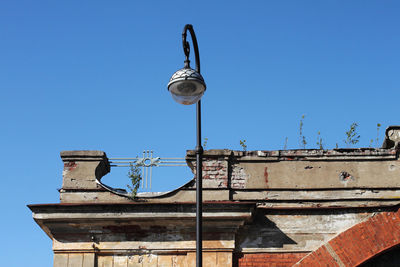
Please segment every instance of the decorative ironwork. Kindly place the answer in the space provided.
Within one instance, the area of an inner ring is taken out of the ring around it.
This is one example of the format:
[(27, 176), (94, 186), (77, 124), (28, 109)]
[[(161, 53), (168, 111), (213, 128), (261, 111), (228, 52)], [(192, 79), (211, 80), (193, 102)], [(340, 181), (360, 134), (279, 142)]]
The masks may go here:
[(151, 190), (152, 184), (152, 168), (155, 167), (178, 166), (187, 166), (184, 158), (169, 158), (153, 157), (153, 150), (144, 150), (142, 157), (128, 158), (110, 158), (110, 167), (125, 167), (136, 166), (142, 168), (142, 174), (141, 189)]
[(202, 83), (204, 83), (204, 79), (201, 74), (190, 68), (182, 68), (174, 73), (170, 79), (168, 86), (174, 82), (181, 80), (197, 80)]

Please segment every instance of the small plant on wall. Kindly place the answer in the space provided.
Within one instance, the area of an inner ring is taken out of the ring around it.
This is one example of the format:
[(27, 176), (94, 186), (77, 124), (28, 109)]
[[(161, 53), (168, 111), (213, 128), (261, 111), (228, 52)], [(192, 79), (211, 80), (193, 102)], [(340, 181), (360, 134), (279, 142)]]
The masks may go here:
[(299, 131), (299, 142), (300, 148), (301, 146), (304, 150), (306, 148), (307, 142), (305, 137), (303, 133), (303, 129), (304, 123), (305, 115), (302, 115), (301, 120), (300, 118)]
[(344, 141), (346, 145), (348, 148), (352, 145), (354, 145), (358, 143), (360, 138), (360, 136), (357, 131), (358, 124), (355, 122), (350, 125), (350, 129), (346, 132), (346, 138)]
[(129, 178), (131, 182), (130, 186), (129, 183), (127, 186), (130, 191), (129, 193), (131, 198), (135, 198), (141, 182), (142, 178), (140, 167), (139, 167), (136, 165), (130, 164), (130, 169), (127, 175)]
[(207, 145), (208, 141), (208, 138), (204, 138), (203, 147), (205, 149)]
[(247, 147), (246, 140), (240, 140), (240, 146), (242, 147), (243, 151), (247, 151)]
[(320, 131), (318, 131), (317, 136), (317, 140), (316, 144), (319, 149), (324, 149), (323, 144), (324, 146), (323, 141), (323, 140), (321, 136)]
[(377, 130), (376, 143), (376, 147), (379, 147), (379, 141), (380, 143), (379, 139), (380, 135), (380, 130), (381, 124), (379, 123), (377, 123)]

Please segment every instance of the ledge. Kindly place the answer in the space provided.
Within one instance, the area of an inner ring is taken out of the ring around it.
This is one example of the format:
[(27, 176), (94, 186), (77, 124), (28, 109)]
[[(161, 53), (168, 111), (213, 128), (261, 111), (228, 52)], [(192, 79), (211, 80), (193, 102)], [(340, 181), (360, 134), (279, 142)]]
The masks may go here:
[[(239, 151), (224, 149), (205, 150), (203, 155), (205, 158), (222, 157), (231, 157), (239, 161), (282, 161), (305, 160), (319, 160), (323, 161), (332, 160), (381, 160), (392, 159), (394, 160), (398, 158), (398, 153), (397, 149), (391, 148), (392, 149), (376, 148), (341, 148), (337, 149), (326, 150), (320, 149), (304, 149), (282, 150), (273, 150)], [(194, 150), (188, 150), (186, 158), (189, 162), (195, 160), (196, 155)]]
[[(35, 220), (50, 238), (62, 243), (75, 242), (91, 242), (94, 234), (98, 240), (118, 242), (135, 241), (149, 235), (157, 234), (153, 238), (159, 239), (162, 248), (162, 240), (168, 239), (170, 231), (180, 233), (182, 240), (175, 241), (190, 240), (195, 231), (196, 205), (192, 203), (165, 203), (141, 203), (119, 204), (90, 204), (85, 203), (67, 204), (50, 204), (28, 205), (32, 212)], [(230, 235), (246, 222), (250, 221), (255, 207), (255, 203), (227, 202), (203, 203), (203, 230), (205, 234), (215, 233), (219, 235), (226, 234)], [(126, 232), (131, 233), (130, 235), (120, 234)]]
[(60, 155), (63, 161), (72, 161), (77, 160), (75, 161), (84, 160), (82, 161), (91, 160), (104, 160), (108, 162), (108, 159), (106, 153), (102, 151), (94, 150), (75, 150), (73, 151), (62, 151), (61, 150)]

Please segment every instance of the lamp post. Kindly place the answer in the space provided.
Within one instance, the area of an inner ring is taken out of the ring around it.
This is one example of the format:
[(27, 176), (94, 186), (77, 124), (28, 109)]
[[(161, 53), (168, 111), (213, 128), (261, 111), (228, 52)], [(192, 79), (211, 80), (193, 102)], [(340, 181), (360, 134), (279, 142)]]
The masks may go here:
[[(201, 102), (200, 100), (206, 89), (206, 85), (203, 78), (200, 73), (200, 61), (197, 40), (192, 25), (188, 24), (185, 26), (182, 34), (183, 48), (185, 56), (184, 67), (173, 74), (168, 84), (168, 89), (172, 95), (173, 99), (180, 104), (189, 105), (196, 103), (197, 144), (195, 149), (196, 155), (196, 267), (202, 267), (202, 164), (203, 148), (201, 144)], [(194, 71), (190, 66), (190, 62), (189, 60), (190, 48), (189, 44), (186, 40), (188, 30), (190, 32), (193, 44), (196, 64), (196, 68)]]

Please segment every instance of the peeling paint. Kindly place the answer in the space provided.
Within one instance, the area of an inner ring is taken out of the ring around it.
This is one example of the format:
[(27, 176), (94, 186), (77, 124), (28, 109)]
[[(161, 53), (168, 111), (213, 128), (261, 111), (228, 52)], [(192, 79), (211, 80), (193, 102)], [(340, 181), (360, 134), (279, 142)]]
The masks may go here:
[(71, 171), (74, 170), (77, 166), (77, 164), (73, 161), (69, 161), (71, 162), (65, 162), (64, 165), (64, 169), (69, 170), (67, 171)]
[(243, 167), (238, 165), (234, 165), (232, 168), (231, 180), (233, 189), (234, 188), (245, 188), (245, 184), (247, 179), (248, 179), (248, 176)]

